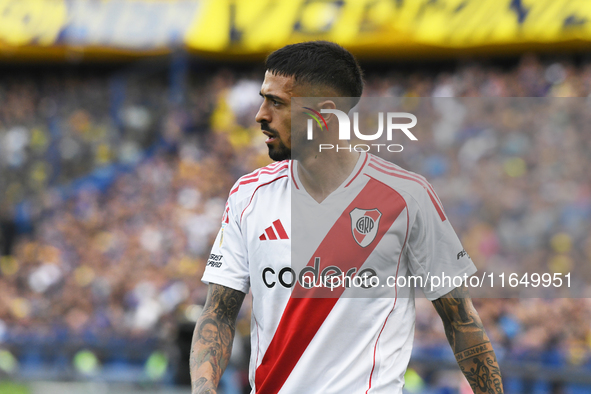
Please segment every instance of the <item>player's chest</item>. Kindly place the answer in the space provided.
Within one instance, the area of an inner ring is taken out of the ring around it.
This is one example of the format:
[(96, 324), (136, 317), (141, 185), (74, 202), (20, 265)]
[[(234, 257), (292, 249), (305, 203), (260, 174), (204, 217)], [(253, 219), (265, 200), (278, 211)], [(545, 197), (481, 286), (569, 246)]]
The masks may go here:
[(256, 194), (243, 214), (242, 221), (242, 235), (247, 246), (249, 264), (252, 265), (285, 263), (289, 264), (291, 237), (292, 214), (291, 209), (291, 201), (289, 188), (283, 187), (276, 187)]
[(246, 218), (243, 229), (248, 245), (248, 251), (251, 274), (256, 276), (281, 277), (286, 284), (293, 280), (303, 268), (309, 265), (313, 266), (318, 258), (320, 267), (343, 267), (344, 273), (357, 266), (356, 271), (361, 271), (361, 266), (370, 267), (377, 272), (389, 273), (396, 268), (403, 250), (408, 228), (407, 217), (403, 209), (393, 214), (382, 207), (365, 206), (357, 206), (350, 201), (333, 200), (330, 204), (314, 204), (304, 201), (303, 203), (287, 191), (277, 192), (272, 195), (260, 195), (253, 203)]

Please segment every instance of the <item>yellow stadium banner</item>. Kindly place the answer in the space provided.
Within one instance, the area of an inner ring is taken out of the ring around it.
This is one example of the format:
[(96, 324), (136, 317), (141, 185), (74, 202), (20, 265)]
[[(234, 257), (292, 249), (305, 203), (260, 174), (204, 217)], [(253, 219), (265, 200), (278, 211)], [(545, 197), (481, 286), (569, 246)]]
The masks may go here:
[(139, 55), (166, 53), (182, 47), (197, 53), (227, 56), (261, 55), (287, 44), (315, 39), (323, 39), (338, 42), (360, 55), (391, 57), (414, 55), (421, 56), (450, 53), (484, 53), (563, 48), (587, 49), (591, 47), (591, 2), (587, 0), (101, 0), (0, 0), (0, 57), (54, 56), (66, 53)]
[(187, 47), (204, 52), (237, 54), (264, 53), (290, 43), (313, 39), (324, 39), (334, 41), (359, 52), (392, 57), (404, 52), (422, 54), (439, 49), (444, 50), (515, 47), (525, 49), (569, 43), (579, 47), (588, 47), (591, 40), (591, 2), (584, 0), (288, 0), (209, 0), (204, 3), (203, 12), (186, 34)]
[(47, 46), (55, 43), (60, 32), (64, 28), (67, 18), (67, 12), (65, 0), (30, 1), (24, 0), (19, 1), (9, 0), (0, 0), (0, 43), (9, 46), (21, 46), (35, 43), (40, 46)]
[(194, 24), (203, 3), (199, 0), (11, 0), (0, 0), (0, 55), (18, 58), (35, 56), (54, 57), (64, 56), (77, 58), (82, 54), (94, 54), (105, 55), (112, 54), (143, 55), (169, 52), (176, 49), (185, 47), (184, 38), (189, 28)]

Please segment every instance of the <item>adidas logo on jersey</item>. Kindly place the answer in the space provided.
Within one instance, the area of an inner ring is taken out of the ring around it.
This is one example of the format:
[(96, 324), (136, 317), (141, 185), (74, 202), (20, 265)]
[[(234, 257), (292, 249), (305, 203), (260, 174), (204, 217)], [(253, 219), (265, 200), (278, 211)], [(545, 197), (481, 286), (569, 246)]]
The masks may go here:
[(282, 239), (281, 240), (289, 239), (289, 238), (280, 220), (279, 219), (273, 222), (272, 226), (267, 227), (263, 233), (258, 237), (261, 241)]

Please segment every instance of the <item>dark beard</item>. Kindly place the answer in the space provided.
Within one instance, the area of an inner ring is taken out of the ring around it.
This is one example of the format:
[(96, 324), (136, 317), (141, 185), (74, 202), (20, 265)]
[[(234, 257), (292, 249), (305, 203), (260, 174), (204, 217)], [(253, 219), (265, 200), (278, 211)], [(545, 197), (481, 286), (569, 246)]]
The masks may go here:
[(285, 146), (285, 145), (279, 138), (279, 134), (276, 130), (271, 128), (265, 121), (264, 123), (261, 123), (261, 130), (271, 132), (276, 139), (277, 137), (278, 147), (273, 147), (270, 145), (268, 145), (269, 156), (272, 160), (276, 161), (280, 161), (287, 160), (291, 159), (291, 150)]
[(283, 143), (282, 141), (278, 141), (279, 143), (278, 147), (273, 147), (269, 145), (268, 148), (269, 152), (269, 156), (272, 160), (276, 161), (280, 161), (287, 160), (291, 159), (291, 150), (286, 147)]

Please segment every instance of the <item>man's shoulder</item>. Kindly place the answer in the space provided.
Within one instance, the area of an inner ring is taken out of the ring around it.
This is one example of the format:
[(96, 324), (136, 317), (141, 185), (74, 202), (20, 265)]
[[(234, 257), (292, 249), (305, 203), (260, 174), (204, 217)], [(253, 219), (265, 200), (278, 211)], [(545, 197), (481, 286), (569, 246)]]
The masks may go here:
[(432, 189), (432, 187), (425, 177), (421, 175), (403, 168), (396, 164), (374, 155), (370, 155), (368, 160), (367, 171), (369, 175), (386, 184), (391, 187), (413, 193), (421, 192), (424, 190)]
[(235, 198), (241, 198), (250, 196), (261, 186), (271, 183), (283, 178), (287, 178), (289, 167), (289, 160), (283, 160), (285, 161), (280, 161), (269, 164), (239, 178), (230, 191), (230, 197), (235, 196)]
[(440, 216), (441, 220), (445, 220), (445, 216), (442, 204), (433, 187), (424, 176), (404, 169), (397, 165), (376, 156), (371, 155), (368, 165), (369, 169), (367, 174), (389, 186), (401, 194), (405, 194), (412, 197), (410, 199), (406, 199), (407, 203), (411, 202), (419, 206), (433, 205), (437, 214)]

